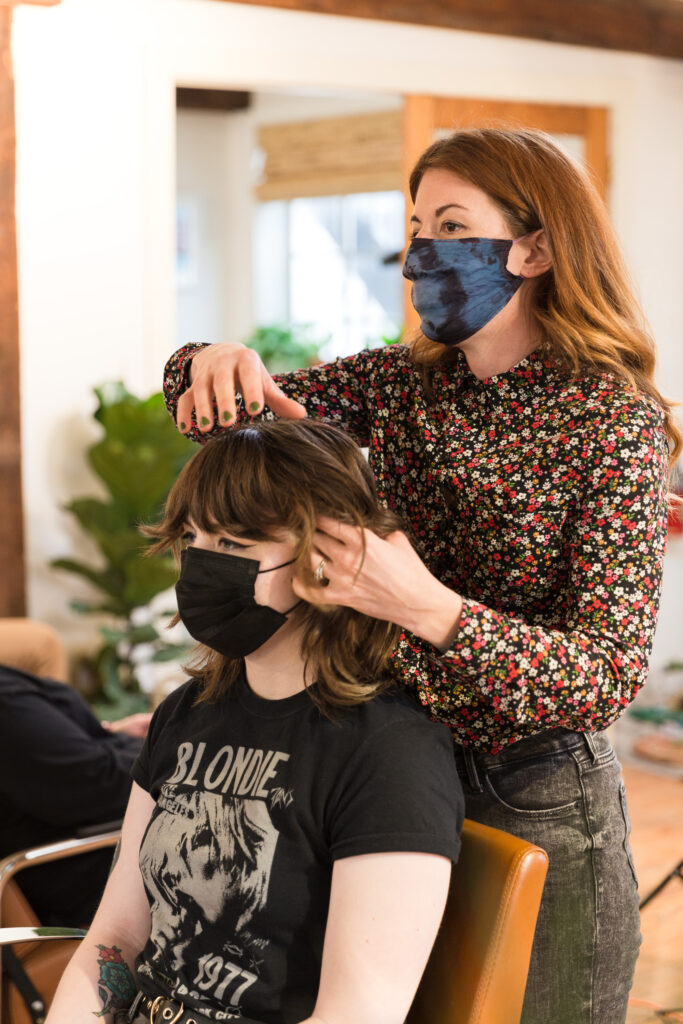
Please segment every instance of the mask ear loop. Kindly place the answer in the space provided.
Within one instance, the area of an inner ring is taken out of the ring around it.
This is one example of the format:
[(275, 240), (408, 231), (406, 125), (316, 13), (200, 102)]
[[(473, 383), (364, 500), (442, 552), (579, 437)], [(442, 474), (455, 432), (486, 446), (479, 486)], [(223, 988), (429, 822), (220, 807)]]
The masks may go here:
[[(263, 570), (259, 569), (256, 575), (269, 572), (288, 566), (296, 562), (296, 558), (292, 559), (279, 565)], [(296, 609), (300, 604), (304, 603), (303, 599), (299, 599), (291, 608), (281, 613), (286, 616)]]
[(258, 569), (257, 574), (267, 573), (281, 568), (293, 564), (297, 559), (292, 559), (288, 561), (276, 566), (265, 569)]

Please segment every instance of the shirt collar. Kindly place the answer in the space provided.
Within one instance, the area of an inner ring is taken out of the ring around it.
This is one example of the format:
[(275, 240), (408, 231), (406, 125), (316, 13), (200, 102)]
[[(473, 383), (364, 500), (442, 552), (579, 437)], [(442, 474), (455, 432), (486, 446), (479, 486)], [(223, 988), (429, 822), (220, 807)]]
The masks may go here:
[(443, 368), (459, 394), (468, 394), (475, 398), (506, 404), (510, 401), (529, 397), (540, 390), (544, 389), (559, 372), (549, 355), (537, 349), (526, 356), (518, 363), (504, 372), (481, 379), (475, 376), (469, 368), (464, 353), (458, 350), (458, 359), (448, 366)]

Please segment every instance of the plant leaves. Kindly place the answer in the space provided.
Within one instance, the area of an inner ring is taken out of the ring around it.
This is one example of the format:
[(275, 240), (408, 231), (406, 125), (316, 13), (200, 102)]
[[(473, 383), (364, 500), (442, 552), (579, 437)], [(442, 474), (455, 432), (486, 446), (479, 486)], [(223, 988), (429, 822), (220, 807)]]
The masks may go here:
[[(109, 498), (77, 497), (66, 507), (100, 550), (103, 568), (97, 568), (75, 558), (56, 559), (51, 565), (83, 577), (105, 596), (98, 601), (75, 600), (71, 603), (74, 609), (85, 614), (107, 612), (120, 621), (101, 629), (102, 644), (94, 660), (103, 695), (115, 705), (138, 689), (133, 663), (134, 649), (140, 643), (162, 644), (154, 656), (164, 661), (166, 647), (155, 626), (148, 622), (136, 627), (131, 620), (133, 610), (147, 606), (154, 597), (173, 586), (177, 578), (177, 570), (170, 554), (146, 558), (142, 556), (149, 543), (140, 533), (139, 524), (158, 520), (167, 495), (182, 467), (195, 450), (194, 445), (179, 433), (166, 411), (161, 392), (142, 399), (131, 394), (121, 382), (108, 382), (95, 389), (98, 405), (95, 416), (102, 429), (102, 437), (88, 451), (89, 462), (108, 492)], [(178, 657), (174, 650), (168, 657)]]
[(156, 628), (151, 623), (133, 627), (127, 632), (127, 638), (131, 644), (152, 643), (159, 640), (159, 634)]
[(180, 659), (188, 656), (192, 649), (191, 645), (169, 645), (155, 652), (150, 660), (154, 663), (166, 662)]
[(63, 569), (84, 577), (112, 598), (112, 607), (122, 608), (117, 614), (126, 614), (119, 600), (119, 595), (121, 588), (121, 577), (113, 572), (105, 570), (99, 571), (73, 559), (57, 559), (50, 563), (53, 567)]

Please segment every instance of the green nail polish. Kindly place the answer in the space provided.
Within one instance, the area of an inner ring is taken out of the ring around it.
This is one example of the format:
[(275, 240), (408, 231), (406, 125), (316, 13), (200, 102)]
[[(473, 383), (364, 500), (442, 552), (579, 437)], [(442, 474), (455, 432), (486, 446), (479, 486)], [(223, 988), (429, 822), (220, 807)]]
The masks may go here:
[(180, 430), (183, 431), (186, 429), (186, 423), (181, 421), (179, 427), (180, 425)]
[(200, 422), (202, 427), (208, 426), (210, 421), (209, 421), (208, 417), (204, 416), (202, 416)]
[(223, 411), (222, 416), (222, 421), (227, 422), (232, 419), (232, 413), (231, 413), (227, 411)]
[(259, 408), (259, 403), (260, 402), (255, 401), (251, 402), (249, 407), (251, 411), (257, 411)]

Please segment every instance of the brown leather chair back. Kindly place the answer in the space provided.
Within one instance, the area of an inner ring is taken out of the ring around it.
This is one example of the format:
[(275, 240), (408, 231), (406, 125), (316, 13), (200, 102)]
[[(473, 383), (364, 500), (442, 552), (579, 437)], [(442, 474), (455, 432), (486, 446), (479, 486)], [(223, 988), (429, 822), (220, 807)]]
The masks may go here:
[[(37, 990), (49, 1006), (61, 976), (77, 947), (77, 943), (65, 940), (46, 943), (24, 942), (13, 947), (15, 954)], [(13, 878), (6, 885), (2, 901), (2, 922), (4, 927), (15, 927), (36, 926), (40, 924), (34, 912)], [(22, 997), (3, 969), (2, 978), (2, 1024), (32, 1024), (31, 1016)]]
[[(121, 833), (117, 830), (83, 838), (63, 841), (29, 851), (24, 851), (0, 861), (0, 924), (6, 928), (34, 927), (41, 924), (15, 879), (13, 875), (32, 864), (46, 862), (66, 856), (72, 856), (115, 844)], [(45, 1004), (49, 1006), (60, 979), (78, 944), (72, 940), (58, 940), (21, 942), (13, 946), (14, 952)], [(0, 1007), (0, 1024), (32, 1024), (32, 1018), (21, 995), (3, 968)]]
[(545, 851), (509, 834), (465, 819), (460, 858), (453, 870), (449, 895), (440, 932), (405, 1024), (519, 1024), (535, 929), (548, 863)]

